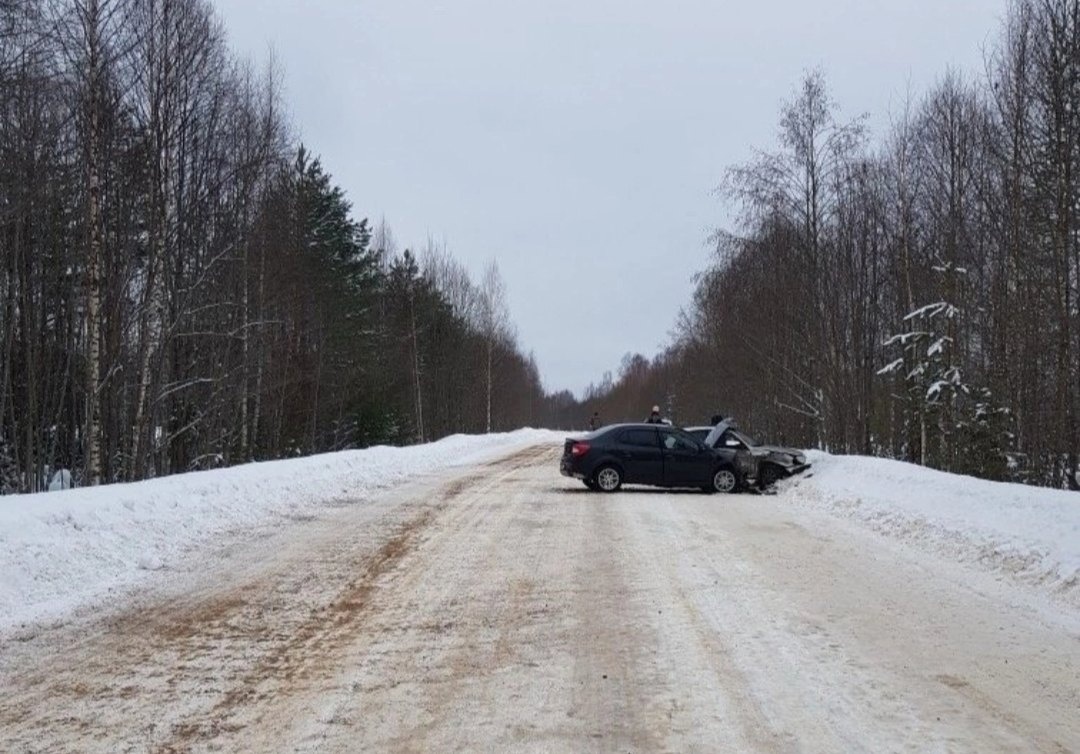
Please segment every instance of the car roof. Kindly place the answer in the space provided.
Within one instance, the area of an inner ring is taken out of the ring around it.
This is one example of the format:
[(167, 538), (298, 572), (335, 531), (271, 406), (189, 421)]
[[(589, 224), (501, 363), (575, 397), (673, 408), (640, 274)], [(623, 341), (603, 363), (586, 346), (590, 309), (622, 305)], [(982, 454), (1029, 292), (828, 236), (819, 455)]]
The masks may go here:
[(606, 426), (593, 432), (593, 437), (598, 437), (609, 432), (625, 429), (647, 429), (686, 432), (686, 429), (672, 424), (656, 424), (645, 422), (625, 422)]
[(671, 431), (675, 431), (686, 432), (686, 429), (670, 424), (656, 424), (645, 422), (625, 422), (614, 424), (606, 425), (592, 432), (579, 436), (581, 440), (586, 440), (598, 438), (614, 431), (631, 428), (636, 429), (665, 429)]

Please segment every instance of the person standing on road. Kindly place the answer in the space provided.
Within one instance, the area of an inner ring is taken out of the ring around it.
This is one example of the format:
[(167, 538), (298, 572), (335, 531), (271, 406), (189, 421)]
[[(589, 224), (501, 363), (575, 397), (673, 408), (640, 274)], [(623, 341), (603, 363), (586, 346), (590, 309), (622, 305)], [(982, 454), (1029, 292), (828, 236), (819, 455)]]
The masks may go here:
[(646, 423), (651, 424), (663, 424), (665, 423), (661, 415), (659, 405), (654, 405), (648, 418), (646, 419)]
[(602, 424), (599, 413), (598, 411), (594, 411), (588, 422), (587, 426), (590, 431), (595, 431), (601, 428)]

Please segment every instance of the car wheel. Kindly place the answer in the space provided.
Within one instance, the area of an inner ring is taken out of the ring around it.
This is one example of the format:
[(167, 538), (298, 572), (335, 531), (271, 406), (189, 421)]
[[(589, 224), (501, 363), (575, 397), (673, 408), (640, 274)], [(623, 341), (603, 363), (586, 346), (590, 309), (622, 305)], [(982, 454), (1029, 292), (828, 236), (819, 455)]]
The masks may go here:
[(712, 489), (717, 492), (724, 493), (732, 493), (736, 491), (739, 485), (738, 477), (732, 469), (728, 468), (721, 468), (714, 472), (713, 478)]
[(595, 475), (595, 482), (599, 490), (605, 492), (615, 492), (621, 487), (622, 481), (622, 476), (620, 470), (613, 466), (608, 465), (599, 469)]
[(769, 463), (764, 465), (760, 470), (758, 476), (758, 483), (760, 487), (764, 489), (773, 485), (785, 475), (779, 468), (773, 464)]

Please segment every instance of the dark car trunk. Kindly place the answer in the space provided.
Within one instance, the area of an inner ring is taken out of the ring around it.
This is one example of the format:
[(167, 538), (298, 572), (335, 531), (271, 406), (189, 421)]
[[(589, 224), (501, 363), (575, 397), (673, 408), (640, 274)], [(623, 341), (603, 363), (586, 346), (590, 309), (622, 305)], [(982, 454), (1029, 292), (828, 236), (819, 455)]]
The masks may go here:
[(567, 438), (564, 445), (564, 450), (563, 457), (566, 458), (571, 456), (571, 450), (574, 444), (578, 441), (574, 439)]
[(564, 445), (564, 451), (560, 463), (560, 472), (565, 476), (574, 476), (581, 457), (573, 455), (572, 450), (573, 446), (581, 441), (577, 439), (567, 438)]

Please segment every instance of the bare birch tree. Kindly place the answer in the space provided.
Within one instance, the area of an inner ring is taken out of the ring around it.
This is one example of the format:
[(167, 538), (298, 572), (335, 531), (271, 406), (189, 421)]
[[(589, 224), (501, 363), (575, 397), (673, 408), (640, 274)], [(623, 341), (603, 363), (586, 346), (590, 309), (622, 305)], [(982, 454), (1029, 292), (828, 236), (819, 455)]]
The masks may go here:
[(492, 407), (495, 386), (495, 370), (499, 343), (509, 337), (510, 317), (506, 299), (506, 288), (496, 261), (492, 261), (485, 270), (480, 289), (478, 318), (479, 328), (485, 342), (484, 379), (486, 406), (485, 432), (493, 432)]

